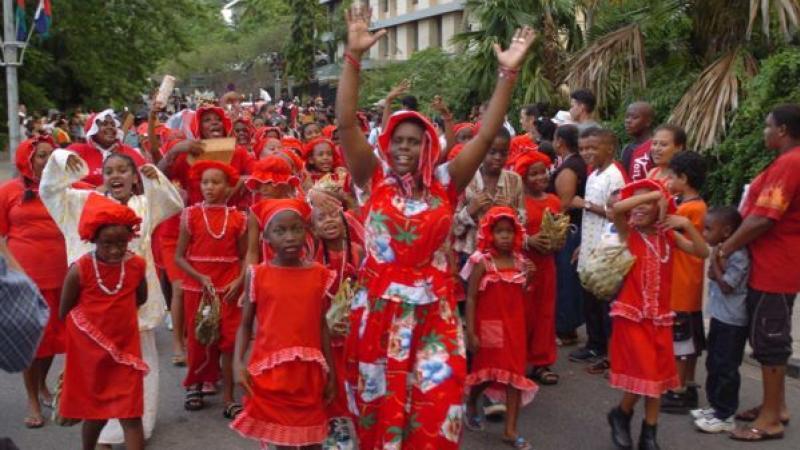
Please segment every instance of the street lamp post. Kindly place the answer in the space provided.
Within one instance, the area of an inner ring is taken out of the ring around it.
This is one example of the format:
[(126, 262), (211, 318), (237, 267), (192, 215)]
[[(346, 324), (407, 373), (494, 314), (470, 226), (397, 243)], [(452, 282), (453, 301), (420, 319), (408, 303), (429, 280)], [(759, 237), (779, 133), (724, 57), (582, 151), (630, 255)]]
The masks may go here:
[(283, 71), (284, 62), (283, 58), (281, 54), (277, 52), (272, 52), (267, 58), (267, 62), (271, 67), (273, 72), (274, 84), (274, 89), (275, 93), (273, 101), (277, 102), (281, 99), (282, 82), (281, 75)]
[(13, 0), (3, 0), (3, 25), (4, 29), (3, 44), (3, 64), (6, 70), (7, 107), (9, 138), (9, 150), (11, 162), (15, 160), (16, 149), (20, 141), (20, 130), (18, 104), (19, 106), (18, 93), (18, 85), (17, 68), (20, 64), (17, 58), (19, 48), (23, 47), (24, 43), (17, 41), (14, 21), (13, 6)]

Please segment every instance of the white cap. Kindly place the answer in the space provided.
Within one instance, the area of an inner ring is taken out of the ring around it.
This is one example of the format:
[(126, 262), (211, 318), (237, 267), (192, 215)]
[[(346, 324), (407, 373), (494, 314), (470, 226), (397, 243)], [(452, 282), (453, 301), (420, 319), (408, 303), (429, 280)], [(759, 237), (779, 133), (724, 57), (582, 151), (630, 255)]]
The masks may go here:
[(562, 110), (558, 112), (552, 120), (557, 126), (575, 124), (575, 122), (572, 117), (569, 111)]

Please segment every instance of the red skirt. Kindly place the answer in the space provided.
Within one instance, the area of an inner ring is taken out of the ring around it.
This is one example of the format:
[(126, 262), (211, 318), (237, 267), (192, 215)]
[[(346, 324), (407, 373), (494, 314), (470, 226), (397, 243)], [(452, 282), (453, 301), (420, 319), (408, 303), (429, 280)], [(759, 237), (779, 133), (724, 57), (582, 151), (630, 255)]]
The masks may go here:
[(557, 358), (557, 351), (555, 321), (556, 311), (556, 270), (554, 257), (550, 256), (537, 264), (537, 269), (533, 276), (533, 281), (527, 295), (526, 307), (527, 337), (528, 348), (527, 355), (527, 362), (536, 367), (542, 367), (549, 366), (555, 363)]
[(61, 292), (61, 288), (47, 289), (41, 291), (50, 311), (50, 315), (44, 331), (43, 336), (35, 354), (35, 358), (45, 358), (64, 353), (66, 349), (66, 334), (64, 322), (59, 319), (59, 308)]
[(680, 384), (678, 378), (673, 348), (672, 327), (655, 325), (652, 320), (644, 319), (640, 323), (621, 317), (612, 317), (612, 331), (609, 349), (610, 371), (609, 379), (611, 386), (635, 394), (656, 398), (668, 390), (678, 388)]
[(244, 437), (279, 446), (308, 446), (322, 443), (327, 437), (327, 419), (323, 399), (326, 376), (322, 366), (316, 362), (296, 360), (282, 363), (251, 378), (253, 396), (244, 396), (244, 409), (229, 426)]
[(333, 401), (325, 408), (329, 419), (340, 418), (353, 418), (349, 410), (347, 396), (345, 387), (346, 375), (346, 357), (345, 353), (344, 342), (342, 338), (335, 338), (331, 337), (331, 349), (333, 361), (333, 371), (337, 378), (337, 394)]
[(222, 301), (221, 308), (221, 314), (220, 337), (216, 344), (209, 346), (204, 346), (195, 338), (195, 317), (201, 301), (201, 293), (193, 291), (184, 291), (184, 317), (187, 342), (187, 374), (183, 384), (187, 387), (206, 382), (214, 383), (220, 379), (220, 369), (219, 360), (221, 353), (233, 353), (235, 344), (236, 334), (241, 321), (241, 308), (237, 306), (236, 299), (231, 302)]
[(523, 405), (530, 403), (539, 387), (525, 376), (526, 362), (526, 316), (519, 312), (524, 310), (524, 291), (521, 285), (503, 282), (492, 282), (480, 293), (476, 306), (475, 330), (479, 340), (479, 348), (473, 355), (470, 372), (465, 381), (467, 388), (485, 383), (493, 383), (486, 391), (486, 396), (495, 401), (505, 401), (506, 387), (512, 387), (521, 391)]

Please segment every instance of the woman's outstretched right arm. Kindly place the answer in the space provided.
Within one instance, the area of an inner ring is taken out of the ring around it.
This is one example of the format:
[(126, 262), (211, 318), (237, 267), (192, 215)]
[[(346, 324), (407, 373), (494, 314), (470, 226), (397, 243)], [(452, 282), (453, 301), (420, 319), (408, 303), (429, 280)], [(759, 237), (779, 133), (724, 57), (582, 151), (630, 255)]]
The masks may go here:
[(346, 20), (348, 29), (347, 46), (345, 53), (345, 61), (337, 90), (336, 107), (337, 126), (347, 166), (356, 184), (361, 187), (365, 186), (371, 177), (375, 167), (378, 162), (366, 138), (359, 127), (356, 115), (357, 111), (360, 63), (362, 55), (380, 39), (387, 32), (383, 30), (373, 33), (369, 31), (371, 8), (355, 5), (346, 12)]

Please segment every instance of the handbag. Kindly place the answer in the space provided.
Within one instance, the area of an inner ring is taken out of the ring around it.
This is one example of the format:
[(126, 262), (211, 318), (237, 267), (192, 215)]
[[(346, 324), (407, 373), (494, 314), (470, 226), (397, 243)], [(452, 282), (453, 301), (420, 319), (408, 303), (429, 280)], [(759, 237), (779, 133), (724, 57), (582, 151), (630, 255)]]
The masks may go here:
[(208, 346), (217, 342), (220, 338), (221, 304), (219, 297), (214, 290), (204, 289), (201, 298), (200, 304), (195, 314), (195, 337), (201, 345)]
[(584, 288), (601, 300), (610, 301), (615, 297), (621, 288), (625, 278), (637, 259), (631, 254), (626, 245), (614, 243), (612, 244), (602, 244), (590, 251), (585, 264), (579, 271), (579, 278)]

